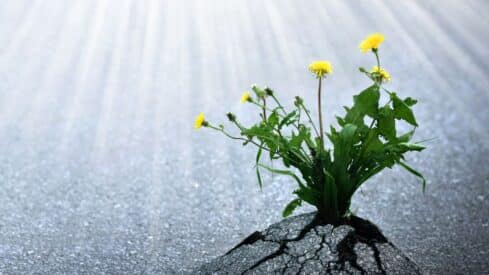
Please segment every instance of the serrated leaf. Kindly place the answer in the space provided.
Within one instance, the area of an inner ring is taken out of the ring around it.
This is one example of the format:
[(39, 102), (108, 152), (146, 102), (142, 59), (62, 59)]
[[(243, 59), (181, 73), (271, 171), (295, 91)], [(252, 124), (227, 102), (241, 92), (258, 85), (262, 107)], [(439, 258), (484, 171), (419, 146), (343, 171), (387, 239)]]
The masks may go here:
[(358, 95), (354, 97), (354, 108), (358, 108), (362, 114), (363, 113), (364, 113), (372, 117), (373, 117), (377, 114), (378, 106), (378, 102), (380, 98), (380, 95), (379, 88), (377, 85), (373, 85), (363, 91)]
[(363, 125), (364, 118), (367, 114), (372, 117), (377, 117), (378, 107), (378, 103), (380, 96), (379, 88), (377, 85), (373, 85), (368, 88), (364, 90), (359, 94), (354, 97), (354, 103), (353, 107), (349, 109), (345, 107), (345, 109), (347, 112), (344, 118), (345, 122), (348, 123), (354, 124), (358, 126)]
[(418, 102), (417, 100), (410, 97), (408, 97), (404, 99), (404, 103), (409, 106), (410, 106), (410, 107), (414, 105)]
[(418, 126), (417, 122), (411, 109), (407, 104), (395, 95), (391, 96), (393, 103), (394, 115), (396, 119), (398, 119), (403, 120), (414, 126)]
[(295, 117), (297, 113), (298, 112), (294, 110), (283, 118), (279, 125), (279, 129), (280, 129), (285, 125), (290, 125), (290, 124), (295, 122)]
[(302, 202), (302, 200), (300, 199), (295, 199), (293, 200), (287, 204), (287, 205), (284, 209), (281, 216), (286, 217), (290, 216), (297, 207), (301, 206)]

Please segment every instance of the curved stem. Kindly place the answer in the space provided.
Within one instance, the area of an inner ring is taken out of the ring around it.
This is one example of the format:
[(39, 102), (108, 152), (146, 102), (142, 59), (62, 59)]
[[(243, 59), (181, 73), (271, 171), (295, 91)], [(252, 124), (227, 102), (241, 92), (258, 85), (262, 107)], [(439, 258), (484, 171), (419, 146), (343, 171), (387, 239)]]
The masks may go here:
[(270, 151), (268, 148), (264, 147), (261, 145), (250, 139), (240, 138), (242, 137), (236, 137), (231, 135), (225, 131), (221, 128), (215, 127), (209, 124), (209, 125), (205, 126), (207, 127), (223, 133), (226, 136), (234, 140), (241, 140), (247, 142), (249, 142), (264, 150), (269, 151)]
[(286, 114), (286, 112), (284, 108), (280, 103), (277, 98), (276, 98), (274, 94), (271, 95), (271, 96), (277, 104), (280, 109), (281, 109), (284, 114)]

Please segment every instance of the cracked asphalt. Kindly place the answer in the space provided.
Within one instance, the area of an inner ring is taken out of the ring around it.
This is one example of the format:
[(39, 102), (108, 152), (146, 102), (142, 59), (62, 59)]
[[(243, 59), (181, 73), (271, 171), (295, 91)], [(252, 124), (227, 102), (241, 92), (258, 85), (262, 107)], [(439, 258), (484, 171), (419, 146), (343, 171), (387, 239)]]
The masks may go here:
[[(358, 42), (371, 32), (382, 32), (387, 37), (380, 51), (382, 64), (391, 73), (392, 81), (386, 86), (402, 95), (420, 99), (414, 110), (420, 125), (415, 140), (433, 139), (424, 153), (408, 155), (408, 162), (423, 172), (428, 181), (426, 192), (422, 193), (419, 180), (398, 168), (385, 171), (368, 181), (354, 197), (353, 212), (377, 224), (387, 238), (402, 250), (426, 272), (438, 274), (480, 274), (489, 271), (489, 169), (489, 53), (487, 46), (489, 39), (489, 3), (485, 1), (418, 1), (376, 2), (358, 1), (326, 3), (322, 1), (295, 2), (249, 1), (187, 1), (77, 0), (71, 1), (11, 0), (1, 4), (0, 21), (0, 274), (176, 274), (187, 273), (227, 251), (251, 233), (280, 220), (283, 206), (291, 199), (294, 183), (285, 177), (265, 175), (263, 191), (259, 190), (253, 169), (254, 151), (206, 129), (192, 130), (194, 117), (201, 111), (215, 124), (226, 121), (225, 113), (232, 110), (244, 124), (252, 123), (258, 114), (250, 105), (239, 105), (240, 93), (254, 83), (272, 87), (287, 106), (291, 106), (293, 96), (300, 94), (310, 106), (314, 104), (316, 84), (306, 67), (312, 60), (325, 59), (333, 63), (334, 73), (325, 82), (323, 113), (327, 125), (352, 101), (352, 95), (368, 85), (369, 81), (358, 72), (359, 65), (368, 68), (374, 65), (374, 57), (359, 53)], [(313, 209), (305, 206), (298, 213), (308, 212)], [(400, 130), (407, 130), (406, 125), (397, 125)]]
[(256, 232), (224, 255), (201, 267), (194, 272), (198, 274), (346, 274), (421, 274), (419, 267), (386, 239), (375, 225), (353, 216), (349, 225), (334, 226), (318, 224), (315, 218), (315, 212), (289, 218), (273, 225), (261, 232)]

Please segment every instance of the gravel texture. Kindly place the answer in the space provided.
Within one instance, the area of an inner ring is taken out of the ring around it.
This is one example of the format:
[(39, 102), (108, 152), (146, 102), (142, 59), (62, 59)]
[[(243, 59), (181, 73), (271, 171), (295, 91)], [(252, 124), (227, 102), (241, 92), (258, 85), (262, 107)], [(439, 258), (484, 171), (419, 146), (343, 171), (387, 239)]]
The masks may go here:
[(416, 264), (385, 238), (377, 227), (368, 221), (353, 216), (348, 225), (332, 226), (334, 225), (321, 225), (316, 222), (316, 212), (292, 217), (272, 225), (262, 232), (255, 232), (230, 251), (195, 270), (193, 274), (421, 274), (420, 270)]
[[(357, 45), (367, 34), (377, 31), (385, 33), (386, 39), (380, 51), (381, 61), (393, 78), (386, 86), (401, 95), (420, 99), (415, 108), (419, 125), (415, 140), (433, 139), (424, 153), (408, 155), (407, 161), (426, 175), (428, 182), (424, 195), (417, 179), (401, 169), (386, 170), (366, 183), (354, 196), (352, 209), (357, 215), (378, 224), (387, 238), (430, 274), (480, 274), (489, 271), (489, 108), (488, 1), (335, 1), (242, 1), (24, 0), (2, 1), (0, 14), (0, 274), (179, 274), (189, 272), (227, 251), (251, 233), (281, 220), (281, 210), (293, 198), (294, 182), (287, 178), (264, 174), (263, 191), (259, 190), (253, 169), (254, 151), (206, 129), (192, 130), (194, 117), (201, 111), (214, 123), (226, 122), (225, 112), (232, 111), (246, 126), (257, 119), (258, 113), (252, 106), (239, 104), (241, 93), (253, 83), (272, 87), (287, 106), (292, 106), (293, 96), (300, 94), (308, 105), (315, 106), (316, 81), (306, 68), (312, 60), (325, 59), (332, 62), (335, 71), (324, 83), (323, 116), (326, 124), (333, 123), (335, 114), (343, 114), (342, 106), (352, 104), (352, 95), (371, 83), (358, 72), (358, 66), (369, 68), (375, 64), (373, 56), (360, 53)], [(305, 206), (297, 214), (314, 210)], [(409, 128), (401, 124), (397, 127), (403, 131)]]

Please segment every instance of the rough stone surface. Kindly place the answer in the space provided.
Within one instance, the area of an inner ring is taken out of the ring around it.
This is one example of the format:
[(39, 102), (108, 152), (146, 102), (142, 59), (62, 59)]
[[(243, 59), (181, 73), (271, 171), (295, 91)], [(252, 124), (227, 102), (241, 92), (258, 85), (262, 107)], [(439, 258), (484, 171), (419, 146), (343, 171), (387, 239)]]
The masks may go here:
[(292, 217), (272, 225), (264, 231), (254, 233), (224, 255), (200, 267), (193, 273), (200, 274), (338, 274), (421, 274), (420, 270), (416, 264), (385, 238), (377, 227), (368, 221), (355, 217), (347, 224), (338, 226), (329, 225), (322, 225), (318, 223), (314, 212)]

